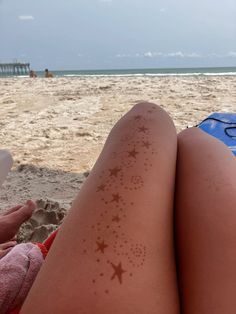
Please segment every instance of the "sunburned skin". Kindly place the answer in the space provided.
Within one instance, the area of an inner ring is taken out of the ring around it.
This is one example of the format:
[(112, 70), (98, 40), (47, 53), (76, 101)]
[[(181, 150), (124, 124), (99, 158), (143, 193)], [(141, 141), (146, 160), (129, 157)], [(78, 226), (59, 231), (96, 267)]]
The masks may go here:
[[(127, 148), (123, 151), (114, 151), (111, 158), (114, 159), (114, 165), (103, 171), (99, 174), (100, 182), (97, 186), (96, 193), (99, 194), (102, 205), (99, 210), (101, 219), (97, 223), (90, 226), (96, 236), (94, 243), (94, 250), (93, 254), (89, 251), (85, 238), (82, 242), (82, 253), (94, 256), (94, 261), (101, 266), (97, 268), (95, 273), (91, 274), (91, 282), (94, 286), (94, 295), (98, 294), (96, 286), (101, 279), (104, 284), (104, 293), (109, 295), (111, 288), (111, 284), (116, 283), (121, 285), (127, 281), (135, 278), (135, 273), (141, 269), (145, 263), (147, 251), (146, 247), (144, 243), (136, 243), (135, 239), (128, 237), (123, 226), (125, 224), (128, 212), (135, 209), (135, 203), (136, 195), (145, 185), (145, 178), (135, 172), (137, 171), (137, 163), (143, 162), (144, 171), (149, 171), (152, 165), (149, 161), (148, 154), (158, 154), (152, 147), (152, 143), (150, 139), (150, 130), (148, 126), (148, 118), (140, 115), (135, 115), (132, 122), (129, 134), (123, 135), (120, 140), (123, 145)], [(126, 191), (131, 192), (134, 201), (130, 202), (130, 193), (129, 196), (129, 203), (126, 199)], [(153, 111), (147, 109), (147, 114), (151, 115)], [(112, 255), (112, 261), (107, 257)], [(116, 162), (119, 155), (119, 163)]]

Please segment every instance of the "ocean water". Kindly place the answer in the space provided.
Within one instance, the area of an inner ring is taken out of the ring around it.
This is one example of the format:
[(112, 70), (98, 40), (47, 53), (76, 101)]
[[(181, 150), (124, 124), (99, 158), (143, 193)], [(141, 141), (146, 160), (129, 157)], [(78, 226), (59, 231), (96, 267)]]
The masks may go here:
[[(201, 75), (210, 76), (236, 76), (236, 67), (205, 67), (203, 68), (164, 68), (132, 69), (128, 69), (94, 70), (54, 70), (50, 71), (54, 74), (54, 77), (67, 77), (90, 76), (149, 76), (197, 76)], [(36, 71), (38, 77), (44, 77), (44, 71)], [(0, 73), (0, 77), (9, 77), (14, 76), (11, 74), (4, 74), (4, 75)], [(28, 77), (25, 75), (19, 75), (23, 77)]]

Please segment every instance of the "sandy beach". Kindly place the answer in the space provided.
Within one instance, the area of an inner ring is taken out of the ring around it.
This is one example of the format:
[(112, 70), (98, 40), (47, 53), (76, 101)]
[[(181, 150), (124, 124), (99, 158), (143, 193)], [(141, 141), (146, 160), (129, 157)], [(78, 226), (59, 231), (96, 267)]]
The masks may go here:
[(178, 131), (197, 124), (213, 112), (236, 112), (236, 76), (181, 76), (151, 77), (138, 76), (128, 77), (89, 77), (65, 77), (49, 79), (11, 78), (0, 78), (0, 139), (1, 147), (10, 150), (14, 159), (14, 165), (0, 192), (0, 209), (3, 211), (13, 205), (32, 199), (36, 201), (37, 208), (31, 220), (23, 226), (19, 235), (19, 241), (28, 240), (41, 241), (61, 223), (74, 197), (87, 177), (99, 154), (110, 130), (117, 120), (129, 110), (135, 103), (145, 100), (160, 104), (172, 117)]

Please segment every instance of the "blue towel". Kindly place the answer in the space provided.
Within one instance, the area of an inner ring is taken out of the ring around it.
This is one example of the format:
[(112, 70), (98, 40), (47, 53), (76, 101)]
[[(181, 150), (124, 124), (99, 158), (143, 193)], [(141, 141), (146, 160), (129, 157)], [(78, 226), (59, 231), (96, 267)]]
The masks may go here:
[(198, 127), (207, 133), (211, 135), (224, 142), (231, 150), (236, 157), (236, 113), (213, 113), (199, 124)]

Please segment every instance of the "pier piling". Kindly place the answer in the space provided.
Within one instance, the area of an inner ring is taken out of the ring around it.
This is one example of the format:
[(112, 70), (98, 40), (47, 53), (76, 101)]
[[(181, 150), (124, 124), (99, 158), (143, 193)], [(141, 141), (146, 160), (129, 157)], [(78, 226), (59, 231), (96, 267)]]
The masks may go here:
[(0, 75), (28, 75), (30, 71), (30, 64), (28, 63), (0, 63)]

